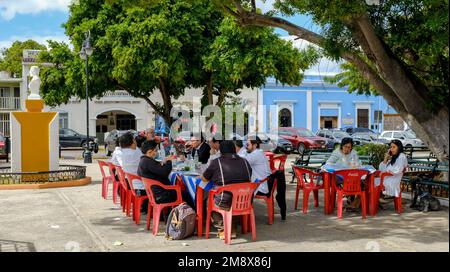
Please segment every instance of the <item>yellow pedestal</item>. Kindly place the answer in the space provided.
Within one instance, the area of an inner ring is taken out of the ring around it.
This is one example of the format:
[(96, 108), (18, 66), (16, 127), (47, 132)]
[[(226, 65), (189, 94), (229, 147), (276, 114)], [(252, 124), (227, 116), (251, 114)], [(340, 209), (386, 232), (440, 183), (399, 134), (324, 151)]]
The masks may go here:
[(43, 100), (26, 100), (26, 105), (28, 112), (12, 112), (12, 114), (20, 125), (20, 131), (21, 145), (20, 149), (21, 159), (21, 172), (33, 172), (50, 171), (50, 125), (58, 114), (55, 112), (42, 112), (44, 105)]

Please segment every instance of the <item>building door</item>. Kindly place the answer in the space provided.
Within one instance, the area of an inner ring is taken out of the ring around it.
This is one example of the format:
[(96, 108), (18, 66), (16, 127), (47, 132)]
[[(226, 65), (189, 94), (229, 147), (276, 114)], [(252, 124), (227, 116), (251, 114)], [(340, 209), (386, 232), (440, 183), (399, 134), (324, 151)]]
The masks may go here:
[(357, 109), (357, 127), (365, 128), (369, 128), (369, 109)]
[(327, 129), (332, 129), (333, 127), (333, 121), (331, 120), (325, 120), (324, 123), (324, 127)]
[(279, 127), (292, 127), (292, 114), (290, 110), (285, 108), (286, 109), (282, 109), (279, 114)]
[(136, 122), (135, 117), (134, 115), (126, 114), (118, 114), (116, 115), (117, 123), (116, 128), (119, 130), (136, 130)]

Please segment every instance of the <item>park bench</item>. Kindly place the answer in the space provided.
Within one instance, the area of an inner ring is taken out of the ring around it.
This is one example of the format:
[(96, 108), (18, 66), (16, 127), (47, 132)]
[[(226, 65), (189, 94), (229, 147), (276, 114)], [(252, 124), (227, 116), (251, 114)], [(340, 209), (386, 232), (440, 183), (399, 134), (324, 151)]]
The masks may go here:
[[(411, 161), (408, 166), (408, 169), (402, 179), (402, 190), (410, 191), (412, 193), (417, 186), (423, 186), (428, 188), (428, 192), (436, 196), (448, 197), (449, 186), (448, 175), (448, 163), (436, 161), (436, 162)], [(437, 179), (440, 173), (445, 173), (446, 180)]]

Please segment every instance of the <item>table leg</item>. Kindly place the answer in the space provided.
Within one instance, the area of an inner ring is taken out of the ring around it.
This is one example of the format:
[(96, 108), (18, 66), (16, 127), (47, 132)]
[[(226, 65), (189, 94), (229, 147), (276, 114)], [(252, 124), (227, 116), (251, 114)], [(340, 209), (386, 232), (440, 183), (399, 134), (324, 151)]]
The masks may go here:
[(375, 216), (376, 212), (376, 195), (374, 185), (374, 174), (370, 175), (370, 176), (368, 184), (369, 188), (369, 215), (371, 216)]
[(202, 237), (203, 218), (203, 188), (197, 186), (196, 198), (196, 202), (197, 218), (198, 219), (197, 226), (197, 231), (198, 237)]
[(325, 172), (323, 177), (324, 179), (324, 214), (330, 214), (330, 202), (329, 204), (330, 196), (330, 190), (329, 192), (330, 186), (330, 174)]

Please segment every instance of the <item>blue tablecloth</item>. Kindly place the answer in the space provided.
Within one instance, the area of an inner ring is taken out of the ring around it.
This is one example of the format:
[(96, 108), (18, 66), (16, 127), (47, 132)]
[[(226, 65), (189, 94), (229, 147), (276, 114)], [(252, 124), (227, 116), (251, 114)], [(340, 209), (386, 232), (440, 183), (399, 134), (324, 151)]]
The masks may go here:
[(322, 170), (327, 172), (332, 173), (339, 170), (356, 170), (354, 169), (362, 170), (366, 170), (370, 172), (368, 173), (373, 173), (377, 170), (371, 165), (361, 165), (360, 167), (356, 168), (352, 168), (348, 166), (342, 165), (323, 165), (321, 168)]
[[(195, 203), (196, 197), (197, 185), (199, 185), (201, 181), (201, 176), (185, 175), (181, 172), (172, 172), (170, 175), (170, 180), (173, 185), (176, 183), (176, 179), (177, 175), (180, 175), (183, 181), (183, 182), (186, 186), (188, 192), (194, 203)], [(213, 188), (213, 182), (210, 182), (205, 186), (204, 191), (207, 192)]]

